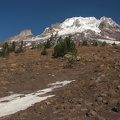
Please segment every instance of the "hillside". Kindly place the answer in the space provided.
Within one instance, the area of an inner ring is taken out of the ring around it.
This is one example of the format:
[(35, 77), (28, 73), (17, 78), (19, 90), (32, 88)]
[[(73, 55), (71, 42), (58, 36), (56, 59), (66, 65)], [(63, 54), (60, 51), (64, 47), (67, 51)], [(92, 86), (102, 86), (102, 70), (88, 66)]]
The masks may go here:
[[(0, 120), (60, 120), (119, 120), (120, 116), (120, 56), (120, 46), (100, 46), (96, 47), (91, 46), (89, 47), (79, 46), (78, 49), (78, 55), (80, 59), (73, 68), (64, 68), (68, 61), (66, 58), (52, 58), (53, 48), (48, 49), (48, 55), (42, 56), (39, 49), (32, 49), (34, 50), (29, 49), (25, 51), (25, 53), (18, 55), (11, 53), (8, 59), (0, 58), (0, 108), (1, 112), (0, 113), (5, 112), (6, 108), (11, 110), (15, 108), (14, 99), (18, 99), (17, 104), (20, 98), (23, 98), (31, 93), (36, 94), (40, 92), (38, 91), (46, 88), (50, 88), (48, 84), (65, 81), (66, 80), (76, 80), (63, 87), (57, 86), (54, 90), (47, 93), (43, 95), (38, 95), (37, 99), (40, 97), (44, 97), (47, 95), (55, 95), (41, 102), (39, 102), (24, 110), (22, 110), (14, 114), (6, 116), (1, 115)], [(11, 95), (15, 95), (20, 93), (20, 96), (13, 99), (13, 104), (12, 109), (10, 106), (6, 106), (12, 99), (8, 100), (3, 99), (3, 97)], [(27, 103), (23, 103), (23, 105), (27, 104)]]

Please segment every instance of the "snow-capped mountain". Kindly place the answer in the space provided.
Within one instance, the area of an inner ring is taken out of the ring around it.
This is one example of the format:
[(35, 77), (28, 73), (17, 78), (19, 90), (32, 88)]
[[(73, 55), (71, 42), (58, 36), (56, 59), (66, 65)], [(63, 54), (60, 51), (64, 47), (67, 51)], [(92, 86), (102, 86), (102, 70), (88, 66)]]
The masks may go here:
[(41, 36), (48, 36), (52, 34), (54, 35), (57, 34), (59, 36), (70, 35), (74, 35), (78, 34), (76, 35), (83, 38), (102, 38), (120, 40), (120, 26), (110, 18), (105, 17), (99, 18), (101, 19), (97, 19), (94, 17), (72, 17), (74, 18), (69, 18), (64, 21), (64, 22), (59, 24), (55, 24), (50, 27), (46, 28), (45, 30)]
[(84, 18), (82, 17), (75, 17), (67, 19), (65, 21), (57, 26), (54, 26), (54, 25), (46, 29), (44, 33), (43, 34), (49, 30), (49, 33), (51, 29), (54, 31), (53, 34), (57, 34), (56, 33), (60, 36), (65, 35), (79, 33), (81, 33), (87, 30), (89, 30), (93, 31), (97, 33), (100, 33), (100, 29), (98, 28), (100, 23), (100, 20), (95, 19), (97, 18), (91, 17)]
[(61, 36), (63, 37), (71, 35), (74, 40), (78, 41), (86, 39), (90, 40), (93, 39), (100, 40), (102, 39), (112, 41), (120, 41), (120, 25), (119, 25), (114, 21), (110, 18), (104, 17), (99, 18), (101, 19), (97, 19), (94, 17), (72, 17), (74, 18), (69, 18), (64, 21), (64, 22), (51, 25), (51, 26), (46, 28), (44, 32), (40, 35), (33, 37), (33, 35), (31, 31), (29, 30), (25, 30), (23, 31), (18, 35), (10, 38), (6, 41), (20, 41), (22, 40), (26, 42), (27, 46), (31, 45), (34, 41), (34, 43), (44, 42), (50, 38), (52, 36), (50, 35), (56, 36), (56, 39), (60, 37)]

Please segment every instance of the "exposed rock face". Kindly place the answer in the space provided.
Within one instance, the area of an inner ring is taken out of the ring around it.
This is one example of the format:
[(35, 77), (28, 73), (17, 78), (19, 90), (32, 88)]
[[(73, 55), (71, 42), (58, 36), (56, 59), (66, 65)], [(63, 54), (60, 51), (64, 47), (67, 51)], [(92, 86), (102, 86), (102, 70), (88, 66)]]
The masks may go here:
[(26, 40), (25, 39), (33, 37), (33, 35), (31, 31), (32, 30), (24, 30), (20, 32), (21, 33), (8, 39), (5, 41), (10, 42), (14, 41), (18, 42), (22, 40)]
[(24, 30), (20, 32), (22, 33), (18, 34), (23, 37), (25, 36), (29, 36), (33, 35), (31, 31), (32, 30)]
[(101, 31), (101, 35), (104, 36), (111, 38), (113, 38), (117, 40), (120, 40), (120, 26), (113, 21), (112, 19), (108, 18), (104, 18), (106, 17), (102, 18), (102, 22), (100, 23), (99, 27)]

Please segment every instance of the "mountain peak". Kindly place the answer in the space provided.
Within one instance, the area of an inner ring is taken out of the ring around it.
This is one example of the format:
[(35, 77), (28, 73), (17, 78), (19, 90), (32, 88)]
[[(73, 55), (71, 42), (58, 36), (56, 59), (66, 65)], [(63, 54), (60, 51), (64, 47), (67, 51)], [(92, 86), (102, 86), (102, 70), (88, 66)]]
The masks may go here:
[(98, 20), (94, 17), (71, 17), (73, 18), (69, 18), (64, 21), (63, 24), (67, 26), (70, 26), (75, 22), (83, 23), (83, 21), (90, 22), (88, 21), (93, 21)]
[(80, 38), (80, 36), (90, 39), (93, 38), (103, 38), (107, 39), (109, 38), (115, 40), (113, 39), (120, 40), (120, 26), (114, 21), (110, 18), (108, 18), (104, 16), (99, 19), (98, 19), (94, 17), (83, 17), (79, 16), (81, 17), (77, 17), (67, 18), (64, 22), (57, 24), (53, 24), (52, 27), (48, 27), (47, 30), (46, 28), (42, 35), (40, 35), (41, 39), (46, 39), (46, 38), (48, 39), (53, 33), (53, 35), (57, 34), (59, 36), (73, 35), (78, 34), (79, 38)]
[(26, 36), (33, 35), (31, 31), (32, 30), (25, 29), (24, 31), (23, 29), (20, 33), (21, 36)]
[(26, 29), (24, 30), (23, 30), (19, 33), (21, 34), (14, 35), (16, 36), (11, 37), (4, 41), (8, 42), (17, 41), (15, 42), (19, 41), (27, 39), (25, 38), (29, 38), (33, 37), (33, 35), (31, 31), (31, 30)]
[(63, 29), (59, 31), (59, 34), (62, 35), (66, 34), (70, 34), (78, 32), (80, 33), (86, 31), (87, 30), (91, 30), (97, 33), (100, 33), (101, 30), (98, 28), (100, 24), (101, 20), (98, 20), (94, 17), (72, 17), (74, 18), (70, 18), (66, 19), (62, 24), (61, 22), (61, 29)]
[(104, 16), (100, 18), (100, 20), (109, 24), (113, 26), (119, 26), (117, 23), (110, 18)]

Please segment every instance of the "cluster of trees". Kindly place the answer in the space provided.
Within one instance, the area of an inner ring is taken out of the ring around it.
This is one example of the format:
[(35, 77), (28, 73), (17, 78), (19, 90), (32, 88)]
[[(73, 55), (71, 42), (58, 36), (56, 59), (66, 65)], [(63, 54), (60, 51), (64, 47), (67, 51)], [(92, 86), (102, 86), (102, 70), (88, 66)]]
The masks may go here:
[(41, 55), (47, 55), (48, 53), (47, 52), (47, 48), (48, 50), (51, 46), (54, 46), (54, 51), (53, 52), (52, 56), (55, 58), (62, 57), (67, 53), (69, 52), (73, 55), (72, 56), (76, 57), (77, 55), (77, 51), (75, 43), (73, 42), (70, 36), (65, 38), (64, 40), (62, 37), (59, 37), (58, 41), (57, 39), (57, 45), (56, 43), (55, 47), (53, 43), (54, 38), (53, 35), (52, 35), (49, 40), (46, 41), (48, 42), (43, 43), (43, 51), (42, 49)]
[(54, 48), (54, 51), (52, 56), (55, 58), (62, 57), (68, 52), (69, 52), (73, 53), (71, 54), (75, 56), (77, 55), (77, 51), (75, 43), (73, 42), (70, 36), (68, 37), (64, 38), (66, 39), (59, 38), (58, 42)]
[(21, 41), (20, 47), (15, 50), (16, 55), (17, 54), (22, 53), (24, 52), (23, 47), (23, 41)]
[[(97, 45), (106, 46), (107, 44), (105, 41), (100, 44), (96, 41), (93, 41), (91, 45), (94, 46), (99, 46)], [(80, 45), (84, 46), (89, 46), (90, 45), (87, 40), (85, 40), (80, 44), (79, 43), (79, 47)], [(115, 43), (114, 42), (114, 44), (115, 44)]]
[(48, 49), (52, 46), (54, 45), (54, 39), (56, 36), (57, 35), (53, 36), (53, 33), (50, 38), (51, 39), (46, 40), (48, 41), (43, 44), (43, 49), (41, 53), (41, 55), (47, 55), (48, 53), (46, 49)]
[(43, 44), (43, 49), (41, 53), (41, 55), (47, 55), (48, 54), (46, 49), (49, 49), (51, 46), (51, 41), (50, 40), (46, 40), (48, 41)]
[(13, 40), (12, 44), (8, 44), (7, 42), (4, 43), (1, 50), (0, 51), (0, 56), (6, 58), (10, 57), (9, 56), (10, 51), (11, 52), (16, 52), (14, 53), (18, 54), (23, 52), (23, 42), (22, 40), (20, 46), (17, 50), (16, 48), (16, 45), (14, 41)]
[[(101, 43), (96, 42), (98, 41), (93, 41), (92, 44), (94, 46), (100, 46), (98, 45), (103, 46), (109, 45), (105, 42), (107, 41), (105, 41)], [(84, 46), (89, 46), (88, 42), (87, 41), (83, 41), (81, 45)], [(115, 41), (112, 45), (112, 46), (116, 46), (116, 45)]]
[(9, 55), (9, 49), (7, 41), (3, 46), (0, 52), (0, 56), (4, 57), (8, 57)]

